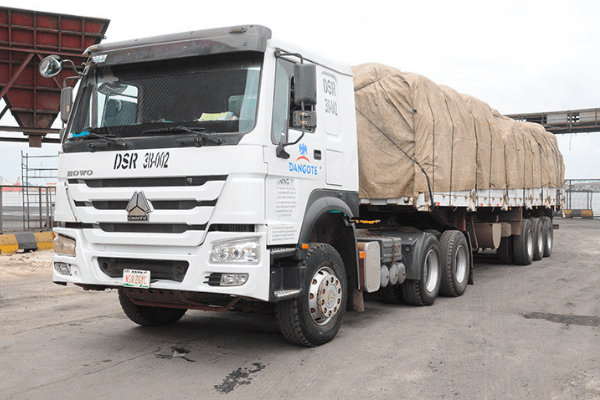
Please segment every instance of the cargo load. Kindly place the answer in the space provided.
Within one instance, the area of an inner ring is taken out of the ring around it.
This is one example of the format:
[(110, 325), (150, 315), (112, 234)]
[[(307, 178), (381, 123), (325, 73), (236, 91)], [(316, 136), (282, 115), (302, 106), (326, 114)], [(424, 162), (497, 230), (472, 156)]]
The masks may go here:
[(484, 102), (473, 97), (459, 93), (448, 87), (438, 85), (421, 75), (405, 72), (377, 63), (369, 63), (353, 67), (357, 119), (360, 185), (360, 199), (397, 199), (396, 203), (407, 203), (428, 210), (433, 197), (436, 205), (465, 205), (461, 195), (472, 208), (478, 206), (548, 205), (556, 203), (555, 188), (562, 187), (564, 178), (564, 164), (554, 136), (538, 124), (516, 121), (502, 115)]

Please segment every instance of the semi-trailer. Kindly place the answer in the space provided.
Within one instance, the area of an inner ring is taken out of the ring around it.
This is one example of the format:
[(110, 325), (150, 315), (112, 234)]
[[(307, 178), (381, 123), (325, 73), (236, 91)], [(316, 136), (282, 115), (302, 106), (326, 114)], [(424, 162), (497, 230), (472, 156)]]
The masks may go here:
[[(438, 295), (462, 296), (472, 278), (473, 252), (496, 249), (501, 261), (526, 265), (552, 253), (553, 212), (561, 208), (564, 165), (554, 137), (538, 125), (512, 121), (480, 101), (416, 75), (375, 63), (350, 67), (307, 50), (274, 40), (269, 29), (258, 24), (196, 31), (92, 46), (86, 50), (87, 62), (75, 68), (79, 80), (76, 98), (66, 85), (61, 97), (62, 138), (56, 194), (53, 281), (64, 286), (69, 282), (88, 290), (117, 289), (122, 309), (131, 320), (146, 327), (176, 323), (189, 309), (219, 311), (273, 309), (283, 336), (292, 343), (310, 347), (323, 344), (335, 338), (347, 310), (364, 310), (363, 293), (378, 292), (384, 302), (432, 306)], [(52, 79), (70, 62), (50, 55), (39, 64), (40, 74)]]

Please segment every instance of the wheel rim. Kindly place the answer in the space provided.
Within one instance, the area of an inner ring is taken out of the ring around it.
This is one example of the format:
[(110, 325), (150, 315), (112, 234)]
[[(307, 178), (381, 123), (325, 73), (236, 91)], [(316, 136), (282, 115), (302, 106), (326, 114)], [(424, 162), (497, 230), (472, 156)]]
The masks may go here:
[(553, 233), (552, 229), (549, 229), (546, 236), (546, 243), (547, 249), (551, 250), (552, 249), (553, 239)]
[(340, 309), (343, 294), (341, 282), (330, 267), (321, 267), (314, 275), (311, 281), (309, 292), (309, 307), (311, 316), (314, 322), (319, 325), (323, 325), (327, 323), (337, 314)]
[(425, 286), (428, 291), (433, 292), (436, 287), (438, 281), (439, 271), (439, 262), (437, 254), (434, 250), (430, 250), (427, 254), (423, 268), (425, 269)]
[(532, 231), (526, 231), (525, 234), (527, 234), (527, 251), (530, 256), (533, 256), (533, 238), (531, 232)]
[(541, 226), (539, 230), (538, 228), (537, 243), (538, 249), (538, 253), (542, 254), (544, 250), (543, 231), (542, 227)]
[(462, 283), (466, 276), (467, 266), (468, 264), (466, 250), (461, 244), (457, 249), (455, 257), (456, 273), (455, 272), (457, 282)]

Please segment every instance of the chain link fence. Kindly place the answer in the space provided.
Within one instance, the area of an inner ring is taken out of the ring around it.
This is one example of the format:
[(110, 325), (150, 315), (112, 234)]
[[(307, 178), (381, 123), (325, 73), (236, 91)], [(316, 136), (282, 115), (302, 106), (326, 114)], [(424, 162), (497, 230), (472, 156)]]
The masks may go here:
[(0, 186), (0, 233), (10, 233), (26, 231), (51, 231), (53, 226), (54, 205), (55, 197), (55, 187), (47, 186)]

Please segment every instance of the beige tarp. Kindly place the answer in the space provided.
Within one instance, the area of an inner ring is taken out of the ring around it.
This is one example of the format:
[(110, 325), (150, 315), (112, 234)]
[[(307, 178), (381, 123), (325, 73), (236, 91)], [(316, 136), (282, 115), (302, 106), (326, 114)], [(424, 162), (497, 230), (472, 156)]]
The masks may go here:
[(554, 136), (538, 124), (516, 121), (503, 116), (484, 102), (435, 83), (420, 75), (402, 72), (382, 64), (370, 63), (353, 67), (358, 137), (360, 181), (360, 197), (374, 199), (413, 197), (429, 192), (427, 176), (433, 193), (442, 193), (482, 189), (506, 189), (562, 187), (564, 176), (564, 164)]

